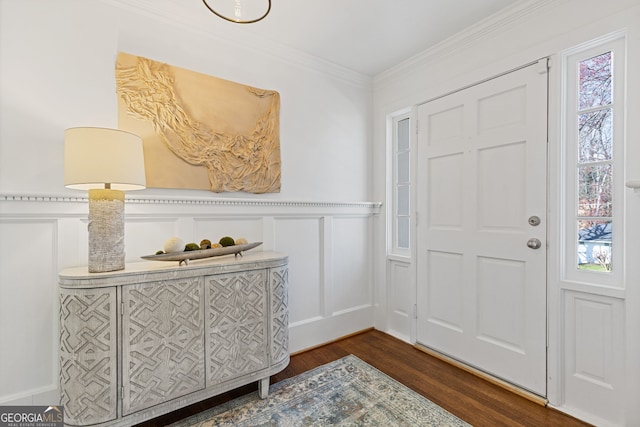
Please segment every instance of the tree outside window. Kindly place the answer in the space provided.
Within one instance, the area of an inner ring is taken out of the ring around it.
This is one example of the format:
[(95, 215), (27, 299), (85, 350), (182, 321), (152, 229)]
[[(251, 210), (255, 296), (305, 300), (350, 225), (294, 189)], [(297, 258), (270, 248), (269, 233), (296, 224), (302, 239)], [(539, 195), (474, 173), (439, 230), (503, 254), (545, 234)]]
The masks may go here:
[(577, 116), (578, 131), (576, 220), (577, 224), (578, 254), (578, 269), (610, 272), (612, 268), (611, 252), (613, 239), (612, 222), (614, 205), (613, 196), (613, 108), (612, 51), (579, 62), (578, 67), (578, 100)]

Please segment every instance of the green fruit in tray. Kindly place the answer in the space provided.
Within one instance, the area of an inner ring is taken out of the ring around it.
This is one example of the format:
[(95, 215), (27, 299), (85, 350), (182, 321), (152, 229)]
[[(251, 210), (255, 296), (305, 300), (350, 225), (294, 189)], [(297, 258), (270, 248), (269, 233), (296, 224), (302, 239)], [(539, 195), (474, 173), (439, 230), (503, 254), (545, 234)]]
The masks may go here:
[(198, 250), (200, 249), (200, 246), (198, 244), (194, 243), (189, 243), (185, 245), (185, 251), (189, 251)]
[(220, 238), (219, 242), (221, 246), (226, 247), (235, 245), (235, 243), (234, 239), (228, 236), (227, 236)]
[(210, 249), (212, 248), (212, 244), (210, 240), (206, 239), (205, 239), (200, 242), (200, 249)]

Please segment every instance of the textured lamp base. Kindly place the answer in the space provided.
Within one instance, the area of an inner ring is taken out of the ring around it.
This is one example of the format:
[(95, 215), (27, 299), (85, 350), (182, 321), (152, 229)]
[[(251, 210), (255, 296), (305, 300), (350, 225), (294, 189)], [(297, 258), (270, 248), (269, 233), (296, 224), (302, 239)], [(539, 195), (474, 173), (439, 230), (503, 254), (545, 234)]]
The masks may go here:
[(88, 237), (89, 248), (88, 259), (88, 272), (104, 272), (121, 270), (125, 268), (124, 238), (124, 191), (105, 189), (91, 189), (89, 193), (89, 214)]

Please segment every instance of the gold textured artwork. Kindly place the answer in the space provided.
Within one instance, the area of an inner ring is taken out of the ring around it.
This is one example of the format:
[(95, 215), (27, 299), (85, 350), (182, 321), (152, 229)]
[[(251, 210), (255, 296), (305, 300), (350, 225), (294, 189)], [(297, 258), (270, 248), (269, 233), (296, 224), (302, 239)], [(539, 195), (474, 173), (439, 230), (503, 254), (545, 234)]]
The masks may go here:
[(160, 188), (203, 189), (215, 192), (232, 192), (267, 193), (280, 191), (279, 93), (247, 86), (124, 53), (119, 53), (116, 66), (116, 82), (118, 98), (118, 120), (120, 128), (137, 134), (143, 138), (147, 187)]

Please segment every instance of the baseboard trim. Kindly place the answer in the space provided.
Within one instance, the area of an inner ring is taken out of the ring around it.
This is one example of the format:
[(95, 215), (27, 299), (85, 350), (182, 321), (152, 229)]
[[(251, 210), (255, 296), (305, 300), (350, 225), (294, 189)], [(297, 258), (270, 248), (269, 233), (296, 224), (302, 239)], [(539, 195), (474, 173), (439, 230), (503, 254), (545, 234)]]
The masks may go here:
[(484, 372), (461, 362), (439, 352), (419, 344), (414, 344), (414, 348), (460, 369), (470, 373), (482, 379), (498, 386), (535, 403), (541, 406), (547, 406), (548, 402), (546, 398), (540, 396), (500, 379), (490, 375)]
[(348, 338), (362, 334), (371, 331), (375, 329), (374, 327), (370, 327), (365, 329), (354, 332), (326, 342), (294, 352), (289, 355), (293, 356), (307, 352), (321, 347), (344, 340)]

